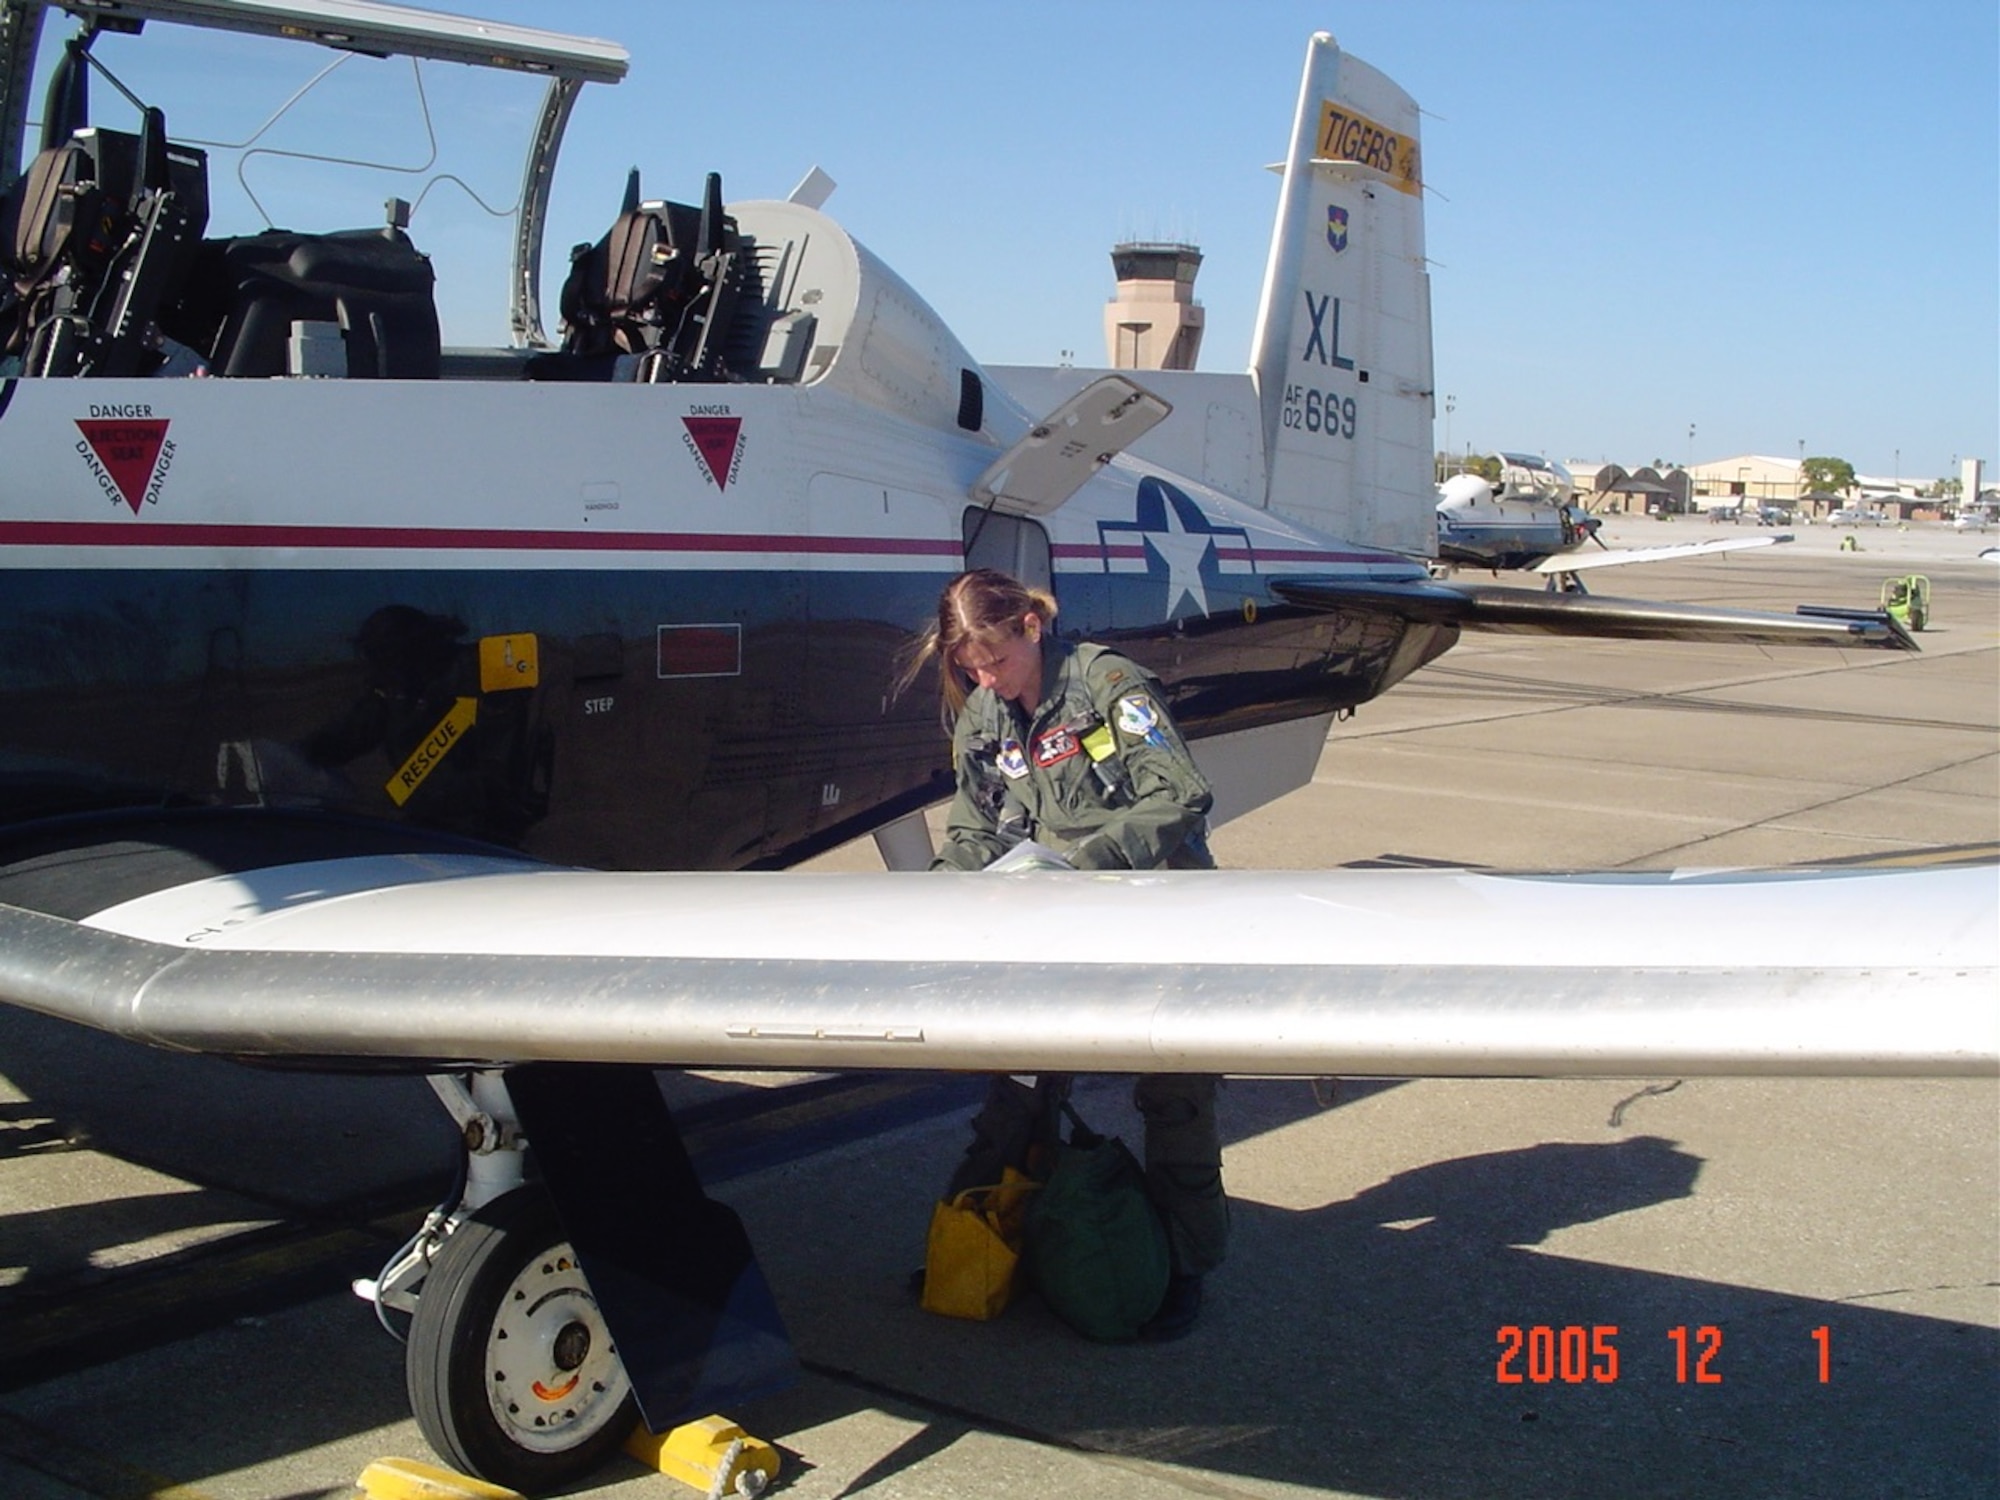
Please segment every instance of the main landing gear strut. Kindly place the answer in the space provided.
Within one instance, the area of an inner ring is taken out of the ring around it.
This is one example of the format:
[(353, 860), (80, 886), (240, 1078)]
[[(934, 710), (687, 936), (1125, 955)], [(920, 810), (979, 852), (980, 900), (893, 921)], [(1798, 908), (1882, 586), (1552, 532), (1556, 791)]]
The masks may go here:
[[(528, 1494), (558, 1488), (587, 1476), (624, 1443), (642, 1415), (653, 1432), (781, 1386), (796, 1377), (796, 1360), (740, 1224), (731, 1210), (706, 1198), (648, 1070), (608, 1066), (538, 1065), (430, 1080), (460, 1128), (467, 1154), (452, 1192), (376, 1281), (355, 1284), (388, 1326), (390, 1310), (409, 1314), (405, 1376), (413, 1415), (437, 1455), (463, 1471)], [(542, 1181), (527, 1182), (523, 1152), (532, 1139)]]

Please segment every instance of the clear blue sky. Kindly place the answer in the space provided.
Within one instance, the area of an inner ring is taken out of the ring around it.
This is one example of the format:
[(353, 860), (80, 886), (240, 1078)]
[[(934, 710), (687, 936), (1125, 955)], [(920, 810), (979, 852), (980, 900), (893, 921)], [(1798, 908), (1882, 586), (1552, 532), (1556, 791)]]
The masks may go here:
[(781, 196), (816, 161), (841, 183), (827, 208), (929, 298), (980, 359), (996, 363), (1103, 362), (1101, 310), (1113, 289), (1107, 250), (1121, 236), (1187, 236), (1203, 246), (1204, 369), (1245, 368), (1276, 190), (1306, 39), (1319, 28), (1402, 84), (1423, 106), (1437, 390), (1456, 396), (1450, 443), (1632, 463), (1692, 456), (1835, 454), (1868, 473), (1942, 475), (1956, 454), (2000, 459), (2000, 13), (1991, 0), (1683, 0), (1406, 0), (1384, 3), (1013, 3), (991, 6), (738, 0), (714, 7), (574, 0), (500, 5), (492, 14), (621, 40), (634, 55), (627, 82), (582, 105), (564, 161), (597, 174), (609, 208), (627, 162), (643, 166), (649, 194), (693, 195), (705, 170), (720, 169), (729, 196)]
[(1245, 368), (1278, 181), (1307, 36), (1320, 28), (1404, 86), (1423, 106), (1439, 440), (1449, 444), (1627, 463), (1705, 461), (1747, 452), (1844, 456), (1866, 474), (1937, 477), (1961, 454), (2000, 463), (2000, 6), (1984, 0), (1398, 0), (1394, 3), (1038, 0), (983, 6), (892, 0), (642, 0), (454, 0), (434, 7), (614, 39), (633, 53), (625, 83), (586, 90), (565, 147), (550, 238), (553, 252), (601, 233), (615, 214), (627, 166), (642, 167), (647, 194), (696, 201), (704, 172), (719, 169), (730, 198), (781, 197), (815, 163), (841, 184), (827, 208), (931, 301), (979, 359), (993, 363), (1102, 363), (1101, 309), (1114, 290), (1107, 250), (1124, 237), (1190, 238), (1206, 255), (1196, 292), (1209, 315), (1203, 369)]

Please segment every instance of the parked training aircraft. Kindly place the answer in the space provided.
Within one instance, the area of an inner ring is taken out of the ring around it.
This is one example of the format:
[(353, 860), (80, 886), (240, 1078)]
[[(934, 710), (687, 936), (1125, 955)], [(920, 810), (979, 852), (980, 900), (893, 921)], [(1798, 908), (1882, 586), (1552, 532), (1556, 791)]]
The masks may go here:
[[(1519, 881), (1432, 872), (912, 879), (759, 874), (873, 831), (893, 868), (925, 863), (921, 809), (949, 791), (948, 755), (927, 694), (891, 695), (897, 653), (961, 567), (995, 563), (1052, 584), (1067, 628), (1119, 646), (1158, 673), (1230, 816), (1305, 781), (1330, 726), (1479, 627), (1915, 648), (1873, 611), (1784, 617), (1432, 581), (1431, 378), (1416, 105), (1322, 35), (1310, 43), (1252, 359), (1250, 416), (1211, 413), (1200, 458), (1180, 470), (1125, 453), (1189, 388), (1108, 376), (1034, 411), (1010, 400), (912, 289), (822, 210), (817, 175), (786, 201), (649, 200), (636, 182), (570, 265), (558, 340), (543, 336), (538, 265), (554, 155), (580, 91), (626, 71), (617, 45), (352, 0), (74, 0), (75, 28), (41, 0), (0, 0), (0, 140), (9, 358), (0, 415), (0, 1000), (169, 1047), (297, 1066), (422, 1070), (465, 1130), (466, 1174), (427, 1231), (368, 1290), (412, 1317), (409, 1392), (427, 1438), (458, 1465), (522, 1490), (571, 1482), (623, 1438), (635, 1406), (656, 1429), (760, 1388), (790, 1367), (783, 1330), (739, 1224), (701, 1192), (649, 1070), (663, 1066), (1491, 1073), (1994, 1071), (1991, 873)], [(175, 96), (147, 49), (189, 27), (306, 58), (308, 106), (351, 75), (382, 91), (450, 61), (540, 89), (513, 225), (509, 347), (445, 348), (425, 227), (452, 185), (383, 145), (304, 141), (285, 107), (246, 133), (201, 124), (224, 90)], [(296, 228), (372, 159), (402, 175), (381, 222)], [(1796, 912), (1829, 901), (1882, 916), (1830, 932)], [(1031, 961), (1005, 939), (1029, 928), (1051, 935)], [(288, 173), (309, 188), (272, 222)]]
[(1550, 591), (1585, 592), (1580, 574), (1588, 569), (1756, 548), (1791, 541), (1790, 534), (1742, 537), (1637, 549), (1610, 549), (1597, 536), (1602, 522), (1577, 503), (1575, 483), (1565, 465), (1534, 455), (1498, 453), (1501, 475), (1497, 485), (1472, 472), (1457, 474), (1439, 486), (1437, 508), (1437, 557), (1445, 569), (1524, 570), (1545, 576)]

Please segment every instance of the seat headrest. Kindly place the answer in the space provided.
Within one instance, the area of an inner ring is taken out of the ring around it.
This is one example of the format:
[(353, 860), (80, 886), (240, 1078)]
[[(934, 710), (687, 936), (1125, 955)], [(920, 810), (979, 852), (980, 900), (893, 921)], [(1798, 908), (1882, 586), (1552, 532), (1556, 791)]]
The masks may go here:
[(8, 206), (12, 223), (5, 223), (7, 251), (16, 276), (31, 277), (48, 268), (65, 253), (78, 224), (92, 221), (101, 214), (101, 197), (88, 174), (89, 158), (75, 143), (40, 151), (17, 185), (15, 197)]

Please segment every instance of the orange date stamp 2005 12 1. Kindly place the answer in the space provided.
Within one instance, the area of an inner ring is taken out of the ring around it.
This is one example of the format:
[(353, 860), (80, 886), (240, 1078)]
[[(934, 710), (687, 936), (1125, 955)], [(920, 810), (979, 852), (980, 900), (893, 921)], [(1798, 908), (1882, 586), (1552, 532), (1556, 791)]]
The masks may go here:
[[(1508, 1325), (1497, 1328), (1496, 1339), (1502, 1350), (1494, 1369), (1497, 1384), (1617, 1383), (1620, 1372), (1619, 1325)], [(1721, 1355), (1724, 1339), (1721, 1327), (1710, 1324), (1691, 1329), (1683, 1325), (1667, 1329), (1665, 1337), (1674, 1352), (1676, 1382), (1681, 1384), (1716, 1385), (1724, 1383)], [(1831, 1380), (1831, 1329), (1825, 1324), (1810, 1331), (1818, 1350), (1818, 1383), (1825, 1384)]]

